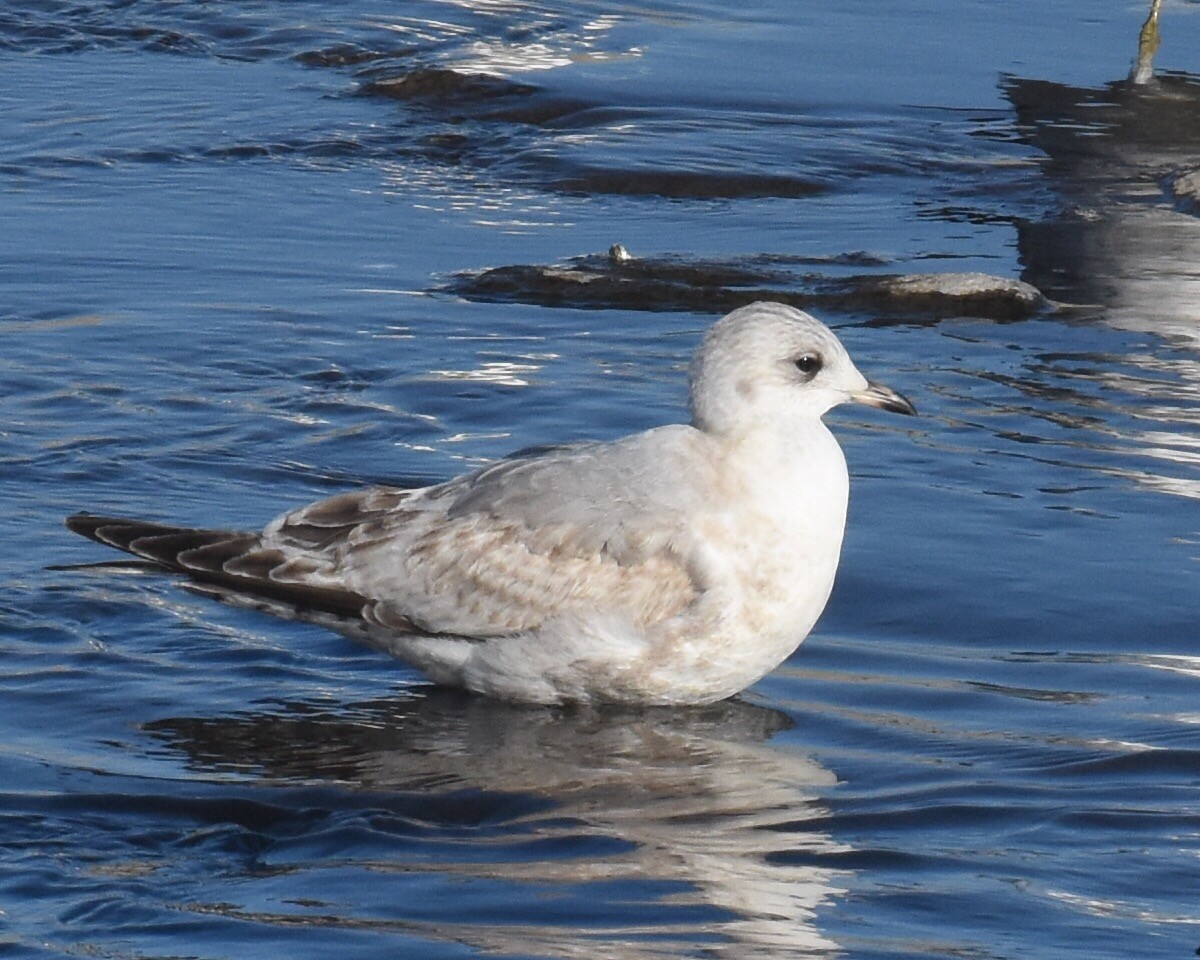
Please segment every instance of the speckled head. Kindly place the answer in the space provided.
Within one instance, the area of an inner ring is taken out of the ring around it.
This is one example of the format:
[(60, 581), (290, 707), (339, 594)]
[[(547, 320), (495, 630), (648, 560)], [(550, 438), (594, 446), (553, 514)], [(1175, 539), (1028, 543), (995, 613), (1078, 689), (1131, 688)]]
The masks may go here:
[(757, 423), (787, 423), (806, 418), (819, 418), (835, 405), (852, 400), (906, 414), (915, 414), (915, 408), (905, 397), (887, 387), (869, 382), (857, 369), (839, 340), (825, 324), (801, 310), (780, 303), (758, 302), (733, 311), (713, 325), (702, 342), (691, 364), (691, 407), (694, 426), (711, 433), (735, 432)]

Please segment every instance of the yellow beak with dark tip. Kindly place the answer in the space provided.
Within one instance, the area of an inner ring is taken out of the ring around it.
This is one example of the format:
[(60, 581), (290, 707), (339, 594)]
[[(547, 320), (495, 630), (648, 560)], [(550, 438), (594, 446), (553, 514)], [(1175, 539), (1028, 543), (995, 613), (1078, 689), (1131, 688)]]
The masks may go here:
[(851, 394), (853, 400), (889, 411), (907, 415), (916, 415), (917, 411), (914, 405), (905, 396), (885, 385), (873, 382), (868, 382), (867, 389)]

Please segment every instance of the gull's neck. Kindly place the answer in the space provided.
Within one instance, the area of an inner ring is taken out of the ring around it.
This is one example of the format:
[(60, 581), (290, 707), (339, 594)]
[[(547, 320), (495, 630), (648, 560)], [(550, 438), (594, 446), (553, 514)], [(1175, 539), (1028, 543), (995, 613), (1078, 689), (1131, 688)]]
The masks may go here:
[(819, 451), (825, 449), (831, 441), (837, 444), (821, 417), (809, 411), (786, 410), (768, 417), (755, 417), (725, 425), (720, 429), (696, 425), (700, 430), (728, 450), (738, 449), (744, 452), (752, 450), (764, 457), (788, 457), (803, 453), (810, 448)]

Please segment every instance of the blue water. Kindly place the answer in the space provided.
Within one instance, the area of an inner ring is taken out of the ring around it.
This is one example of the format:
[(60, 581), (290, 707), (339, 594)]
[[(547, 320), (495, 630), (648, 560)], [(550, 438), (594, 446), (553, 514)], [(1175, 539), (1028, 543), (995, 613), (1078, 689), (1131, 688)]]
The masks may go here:
[[(1138, 2), (899, 2), (610, 5), (552, 3), (10, 0), (0, 14), (0, 534), (0, 944), (11, 957), (515, 957), (1178, 958), (1200, 947), (1200, 219), (1170, 194), (1174, 176), (1200, 166), (1200, 3), (1167, 3), (1153, 85), (1125, 86), (1146, 6)], [(832, 415), (854, 478), (840, 581), (821, 624), (788, 663), (736, 700), (699, 710), (583, 712), (514, 708), (434, 690), (405, 667), (324, 631), (213, 605), (156, 576), (46, 568), (110, 558), (61, 527), (80, 508), (206, 526), (254, 527), (286, 508), (370, 481), (434, 482), (522, 447), (623, 433), (684, 417), (684, 365), (711, 314), (468, 302), (442, 289), (457, 272), (600, 253), (618, 241), (638, 255), (724, 261), (764, 254), (831, 259), (866, 251), (887, 271), (976, 270), (1032, 281), (1067, 308), (1017, 323), (825, 312), (864, 370), (914, 397), (919, 420), (845, 409)], [(433, 68), (490, 75), (524, 88), (428, 87), (417, 97), (372, 95), (370, 86)]]

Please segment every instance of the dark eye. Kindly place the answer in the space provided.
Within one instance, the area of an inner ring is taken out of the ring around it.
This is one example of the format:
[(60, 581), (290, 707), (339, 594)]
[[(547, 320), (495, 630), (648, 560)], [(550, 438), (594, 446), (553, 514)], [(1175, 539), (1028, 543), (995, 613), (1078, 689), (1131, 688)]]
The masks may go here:
[(794, 363), (797, 369), (807, 378), (812, 378), (822, 368), (822, 359), (818, 354), (812, 353), (806, 353), (795, 359)]

